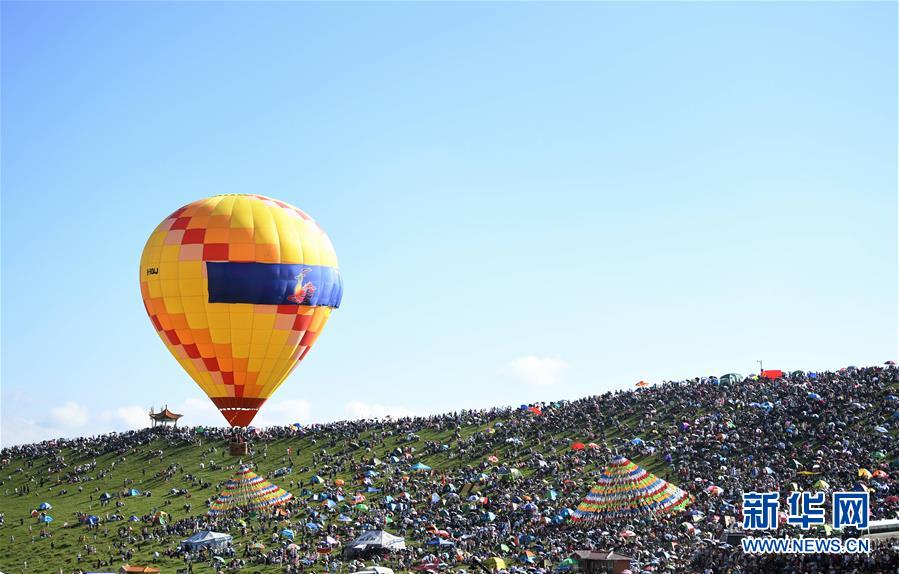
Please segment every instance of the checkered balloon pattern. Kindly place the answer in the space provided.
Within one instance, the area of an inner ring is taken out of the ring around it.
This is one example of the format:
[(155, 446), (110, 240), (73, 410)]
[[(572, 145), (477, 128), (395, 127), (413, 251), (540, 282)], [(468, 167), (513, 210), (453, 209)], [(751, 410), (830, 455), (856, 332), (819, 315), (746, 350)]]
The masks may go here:
[(205, 391), (231, 426), (248, 426), (264, 402), (269, 398), (312, 348), (333, 310), (341, 304), (343, 286), (334, 249), (323, 229), (305, 213), (287, 203), (259, 195), (219, 195), (194, 202), (175, 211), (157, 226), (143, 249), (140, 267), (140, 287), (145, 308), (163, 343), (197, 384)]

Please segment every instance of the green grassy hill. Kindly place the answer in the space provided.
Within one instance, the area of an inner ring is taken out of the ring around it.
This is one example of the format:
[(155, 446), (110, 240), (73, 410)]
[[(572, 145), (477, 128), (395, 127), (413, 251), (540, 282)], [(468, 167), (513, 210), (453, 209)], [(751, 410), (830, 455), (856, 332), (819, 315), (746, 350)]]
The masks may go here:
[[(96, 545), (104, 558), (118, 528), (124, 526), (140, 527), (141, 523), (121, 522), (101, 523), (99, 530), (90, 530), (77, 522), (76, 513), (83, 512), (104, 517), (108, 513), (142, 517), (160, 510), (169, 513), (172, 521), (206, 512), (205, 500), (218, 494), (218, 485), (232, 476), (240, 460), (255, 463), (257, 472), (297, 495), (304, 487), (319, 493), (324, 487), (310, 483), (317, 470), (312, 465), (312, 454), (324, 448), (354, 459), (377, 457), (386, 459), (396, 446), (420, 446), (428, 441), (449, 442), (453, 433), (422, 430), (417, 433), (420, 439), (411, 443), (405, 442), (403, 436), (389, 437), (383, 446), (375, 447), (370, 453), (364, 448), (318, 441), (315, 445), (311, 437), (290, 438), (256, 444), (249, 457), (229, 457), (227, 440), (202, 440), (201, 446), (186, 445), (171, 449), (165, 440), (155, 440), (131, 454), (123, 456), (109, 454), (96, 458), (97, 470), (110, 470), (102, 478), (81, 483), (83, 490), (79, 492), (76, 484), (30, 483), (31, 492), (23, 496), (15, 496), (15, 488), (22, 488), (27, 482), (23, 473), (14, 472), (18, 467), (28, 467), (23, 459), (12, 459), (2, 466), (2, 495), (0, 509), (7, 516), (0, 543), (0, 570), (6, 573), (20, 572), (26, 560), (29, 572), (57, 572), (61, 567), (66, 573), (79, 566), (89, 572), (97, 556), (88, 556), (79, 564), (75, 559), (85, 543)], [(416, 458), (437, 470), (480, 462), (467, 459), (450, 459), (451, 452)], [(52, 537), (42, 539), (38, 522), (28, 514), (43, 502), (49, 502), (53, 508), (48, 512), (54, 520), (49, 527)], [(152, 496), (121, 497), (124, 506), (117, 510), (114, 504), (100, 507), (99, 496), (105, 491), (115, 496), (132, 488), (142, 492), (150, 491)], [(154, 550), (161, 553), (172, 544), (143, 544), (131, 562), (135, 564), (151, 564)], [(278, 478), (271, 478), (273, 471), (287, 465), (287, 448), (292, 450), (293, 473)], [(68, 449), (61, 452), (69, 468), (90, 462), (92, 458), (78, 458)], [(183, 567), (183, 562), (163, 557), (155, 564), (165, 572)], [(195, 475), (211, 486), (203, 488), (181, 479), (184, 473)], [(507, 463), (514, 463), (512, 447), (495, 450)], [(485, 426), (463, 426), (462, 437), (484, 430)], [(191, 498), (168, 494), (172, 488), (188, 488)], [(51, 462), (41, 458), (28, 471), (45, 470)], [(172, 479), (166, 479), (161, 475), (173, 464), (180, 467)], [(266, 573), (282, 572), (280, 566), (249, 568)], [(253, 537), (242, 537), (239, 532), (233, 532), (237, 548)], [(195, 565), (194, 572), (215, 571), (207, 566)], [(354, 476), (337, 474), (352, 485)], [(378, 502), (379, 494), (367, 494), (369, 501)], [(357, 443), (364, 442), (370, 433), (358, 436)], [(567, 441), (560, 441), (560, 449), (567, 449)], [(193, 504), (190, 512), (183, 507), (187, 503)], [(210, 461), (217, 463), (214, 469), (210, 467)], [(153, 452), (163, 450), (162, 457)]]
[[(172, 445), (169, 439), (156, 438), (126, 453), (96, 457), (96, 468), (81, 474), (94, 479), (78, 483), (65, 482), (64, 473), (95, 460), (69, 449), (59, 451), (66, 468), (47, 472), (61, 465), (58, 459), (43, 457), (31, 461), (15, 457), (0, 464), (0, 512), (5, 514), (5, 525), (0, 529), (0, 571), (7, 573), (26, 572), (71, 572), (79, 568), (89, 572), (94, 570), (98, 555), (105, 560), (121, 553), (112, 547), (122, 526), (139, 529), (147, 523), (105, 520), (107, 512), (142, 518), (163, 509), (173, 521), (206, 514), (206, 500), (216, 496), (220, 485), (237, 470), (238, 459), (228, 455), (227, 440), (195, 435), (200, 444)], [(311, 484), (312, 475), (323, 472), (312, 457), (326, 451), (333, 460), (388, 459), (396, 447), (415, 446), (415, 460), (456, 474), (464, 467), (482, 464), (491, 453), (498, 456), (504, 465), (520, 465), (526, 477), (534, 467), (531, 464), (537, 451), (550, 461), (560, 461), (570, 453), (571, 441), (596, 441), (618, 449), (638, 433), (647, 439), (675, 434), (682, 416), (692, 420), (707, 413), (684, 399), (668, 401), (670, 390), (658, 389), (604, 399), (617, 405), (614, 412), (603, 412), (601, 402), (572, 417), (573, 409), (553, 420), (553, 414), (526, 422), (527, 415), (518, 411), (504, 411), (482, 418), (478, 424), (462, 424), (458, 429), (434, 430), (426, 421), (407, 423), (402, 431), (385, 432), (383, 426), (376, 437), (371, 429), (343, 440), (338, 433), (313, 433), (253, 443), (253, 452), (242, 461), (255, 463), (257, 472), (301, 498), (303, 489), (320, 492), (326, 487)], [(473, 434), (485, 435), (488, 427), (517, 421), (527, 444), (517, 445), (499, 439), (483, 448), (463, 454), (458, 445)], [(163, 555), (156, 563), (162, 572), (174, 572), (185, 565), (181, 560), (164, 557), (182, 538), (128, 545), (134, 550), (133, 564), (152, 564), (154, 551)], [(573, 506), (588, 489), (601, 462), (597, 457), (585, 465), (578, 463), (576, 483), (556, 506)], [(855, 398), (844, 393), (867, 394), (868, 398), (899, 392), (899, 382), (889, 382), (872, 390), (872, 386), (834, 387), (831, 396), (841, 401)], [(883, 422), (892, 411), (879, 399), (861, 413), (853, 428), (872, 427)], [(246, 537), (234, 529), (235, 547), (241, 555), (246, 543), (257, 540), (269, 545), (273, 527), (264, 532), (252, 520)], [(751, 425), (758, 412), (741, 403), (719, 407), (738, 425)], [(628, 453), (636, 463), (663, 477), (670, 468), (661, 460), (661, 451), (655, 457)], [(41, 536), (41, 526), (29, 513), (45, 501), (52, 505), (49, 537)], [(758, 393), (771, 394), (772, 390), (804, 401), (805, 390), (784, 384), (780, 387), (760, 387)], [(115, 498), (111, 505), (100, 507), (99, 494), (108, 492), (115, 496), (133, 488), (153, 495)], [(104, 519), (98, 529), (89, 529), (77, 520), (77, 513), (95, 514)], [(338, 472), (329, 482), (339, 477), (346, 481), (348, 494), (359, 486), (358, 475)], [(283, 572), (280, 566), (248, 566), (244, 572)], [(274, 479), (276, 469), (288, 466), (288, 449), (292, 451), (292, 473)], [(793, 446), (820, 446), (811, 436), (799, 437)], [(899, 456), (895, 440), (887, 447), (887, 464)], [(188, 488), (191, 498), (169, 494), (171, 488)], [(738, 389), (713, 389), (716, 396), (731, 397)], [(365, 493), (370, 504), (377, 506), (382, 494)], [(215, 571), (207, 564), (194, 564), (195, 573)], [(407, 443), (409, 423), (419, 438)], [(95, 545), (97, 555), (85, 555), (84, 545)], [(122, 563), (117, 560), (100, 571), (114, 571)], [(825, 411), (829, 417), (843, 416), (843, 409)], [(531, 493), (545, 492), (546, 486), (532, 485)], [(385, 486), (384, 475), (374, 479), (375, 486)], [(826, 418), (815, 419), (816, 424), (826, 425)], [(897, 432), (896, 424), (889, 433), (894, 440)], [(747, 400), (757, 392), (744, 391)], [(829, 476), (831, 480), (842, 480), (839, 474)], [(28, 485), (30, 492), (15, 494)], [(683, 386), (685, 398), (692, 393)], [(433, 445), (447, 445), (446, 451)], [(850, 472), (843, 481), (853, 480)]]
[[(353, 459), (377, 457), (385, 460), (396, 446), (420, 446), (429, 441), (451, 443), (452, 431), (439, 432), (425, 429), (416, 433), (420, 438), (413, 443), (406, 442), (403, 435), (390, 437), (369, 452), (363, 447), (319, 441), (314, 445), (312, 437), (296, 437), (255, 444), (250, 456), (240, 458), (228, 456), (228, 441), (201, 439), (202, 444), (170, 448), (166, 441), (157, 439), (125, 456), (109, 454), (96, 458), (96, 470), (87, 474), (96, 475), (98, 470), (109, 470), (102, 478), (81, 483), (83, 490), (79, 493), (77, 484), (30, 483), (31, 492), (23, 496), (15, 496), (15, 489), (26, 485), (25, 475), (14, 470), (28, 465), (23, 459), (12, 459), (2, 466), (0, 509), (7, 516), (0, 543), (0, 570), (8, 574), (21, 571), (27, 559), (29, 572), (56, 572), (61, 568), (66, 572), (79, 567), (89, 571), (97, 556), (86, 556), (80, 564), (75, 559), (85, 543), (97, 546), (101, 557), (106, 558), (117, 528), (124, 526), (140, 527), (141, 523), (123, 522), (101, 523), (99, 530), (90, 530), (77, 522), (76, 513), (81, 512), (105, 517), (108, 512), (142, 517), (160, 510), (168, 512), (172, 521), (206, 512), (205, 500), (218, 494), (218, 485), (232, 476), (240, 460), (255, 463), (257, 472), (297, 495), (304, 487), (314, 492), (322, 491), (323, 487), (310, 482), (316, 471), (312, 463), (312, 454), (323, 448)], [(482, 460), (451, 458), (451, 451), (415, 458), (438, 470), (476, 464)], [(54, 519), (48, 529), (53, 535), (47, 539), (40, 536), (41, 526), (28, 514), (43, 502), (49, 502), (53, 508), (48, 512)], [(105, 491), (115, 496), (132, 488), (143, 492), (150, 491), (153, 495), (119, 498), (125, 505), (118, 509), (112, 504), (101, 508), (98, 497)], [(161, 553), (172, 544), (142, 544), (131, 563), (150, 564), (155, 550)], [(513, 445), (491, 450), (507, 464), (524, 461), (531, 456), (522, 450), (517, 458)], [(572, 440), (578, 440), (577, 432), (556, 434), (557, 452), (565, 451)], [(70, 449), (61, 452), (69, 468), (91, 462), (92, 458), (78, 458)], [(278, 478), (271, 478), (273, 471), (287, 465), (287, 448), (292, 450), (293, 473)], [(156, 564), (164, 572), (183, 567), (183, 561), (161, 557)], [(652, 471), (662, 465), (653, 456), (634, 460)], [(463, 438), (484, 430), (488, 425), (468, 425), (460, 429)], [(210, 486), (202, 488), (181, 478), (186, 473), (195, 475)], [(633, 420), (626, 420), (621, 429), (606, 435), (611, 439), (625, 433)], [(188, 488), (191, 498), (168, 494), (172, 488)], [(28, 471), (46, 470), (51, 461), (40, 459)], [(236, 548), (252, 539), (234, 531)], [(173, 478), (167, 479), (161, 475), (173, 464), (179, 467)], [(279, 566), (247, 569), (266, 573), (282, 571)], [(194, 565), (195, 572), (215, 571), (207, 566)], [(350, 485), (354, 477), (347, 474), (336, 474)], [(359, 435), (356, 443), (364, 443), (371, 433)], [(380, 494), (367, 494), (369, 501), (378, 502)], [(188, 502), (193, 506), (189, 512), (185, 507)], [(217, 463), (213, 470), (210, 461)]]

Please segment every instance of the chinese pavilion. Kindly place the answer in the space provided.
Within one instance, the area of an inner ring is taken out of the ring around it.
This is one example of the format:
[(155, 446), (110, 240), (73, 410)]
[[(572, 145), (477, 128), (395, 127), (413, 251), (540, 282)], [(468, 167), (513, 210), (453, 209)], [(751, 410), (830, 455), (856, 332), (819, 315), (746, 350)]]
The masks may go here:
[(175, 426), (177, 426), (177, 422), (183, 415), (175, 413), (168, 409), (167, 404), (162, 411), (155, 412), (151, 406), (151, 411), (149, 412), (149, 416), (152, 421), (152, 425), (154, 427), (158, 424), (165, 425), (171, 423)]

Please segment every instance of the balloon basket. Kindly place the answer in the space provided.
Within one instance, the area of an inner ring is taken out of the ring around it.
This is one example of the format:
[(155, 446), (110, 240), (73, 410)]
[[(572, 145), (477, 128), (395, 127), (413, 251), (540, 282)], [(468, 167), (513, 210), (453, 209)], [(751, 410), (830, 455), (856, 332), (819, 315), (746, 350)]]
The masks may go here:
[(229, 451), (231, 456), (244, 456), (248, 455), (248, 443), (240, 441), (231, 441), (229, 447)]

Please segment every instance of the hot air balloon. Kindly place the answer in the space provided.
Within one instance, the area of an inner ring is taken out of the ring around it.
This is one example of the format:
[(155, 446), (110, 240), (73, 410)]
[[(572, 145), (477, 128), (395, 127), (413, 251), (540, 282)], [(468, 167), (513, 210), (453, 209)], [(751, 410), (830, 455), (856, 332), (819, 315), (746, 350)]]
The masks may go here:
[(231, 426), (248, 427), (260, 408), (302, 360), (320, 335), (333, 309), (340, 306), (343, 288), (334, 248), (324, 231), (308, 214), (285, 202), (259, 195), (218, 195), (188, 204), (169, 215), (156, 227), (143, 250), (140, 266), (140, 287), (145, 308), (161, 340), (193, 380), (204, 390)]

